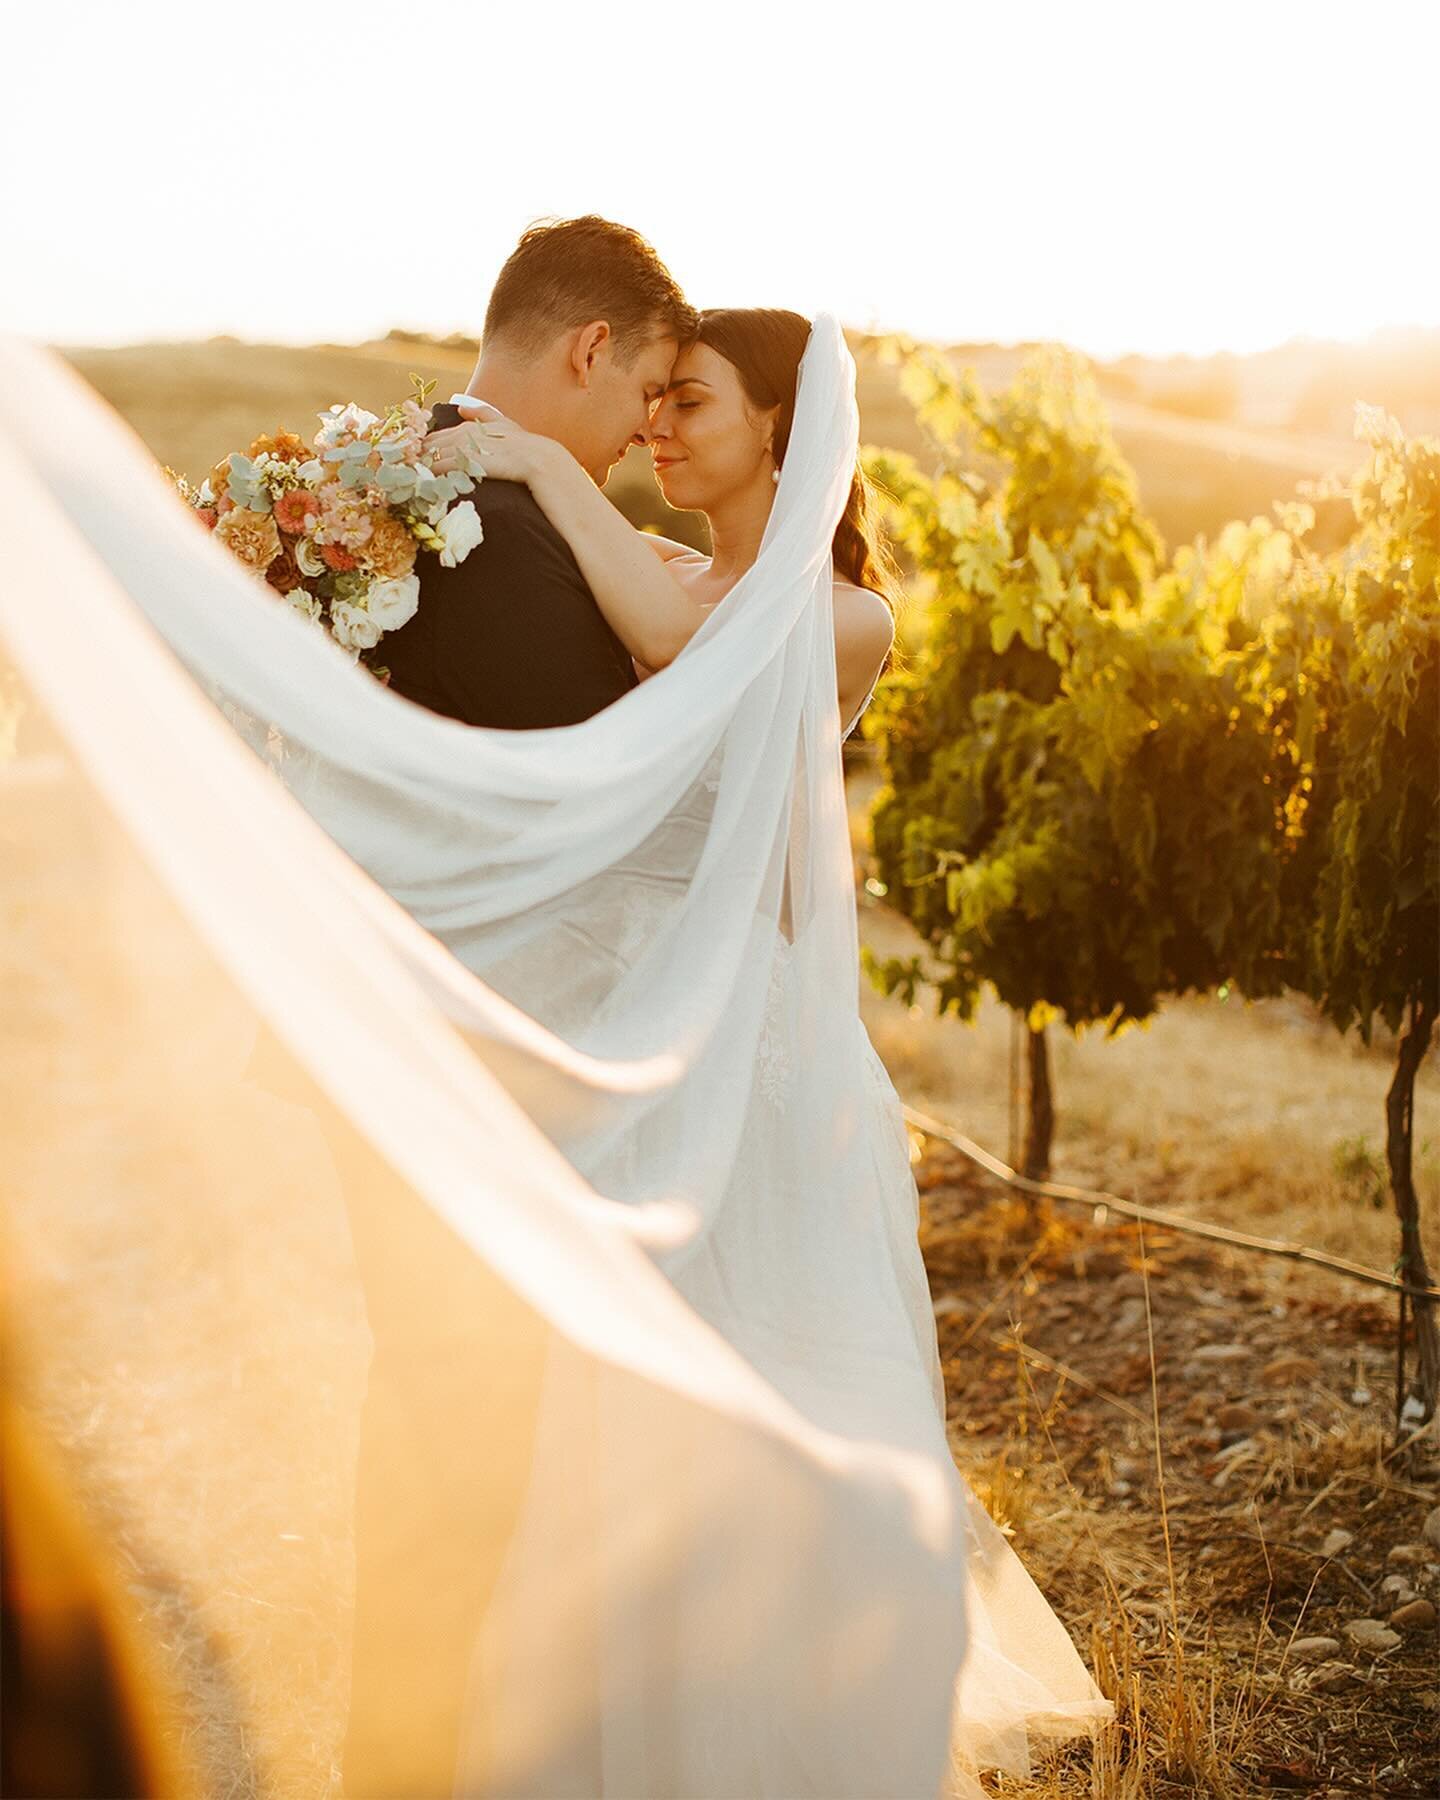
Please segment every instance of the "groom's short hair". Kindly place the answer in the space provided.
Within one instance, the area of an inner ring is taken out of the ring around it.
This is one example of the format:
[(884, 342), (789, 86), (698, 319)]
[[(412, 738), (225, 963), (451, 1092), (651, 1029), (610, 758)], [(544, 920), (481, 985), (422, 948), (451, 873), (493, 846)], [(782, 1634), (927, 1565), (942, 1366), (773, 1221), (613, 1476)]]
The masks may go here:
[(497, 340), (537, 354), (561, 332), (597, 319), (609, 323), (621, 361), (630, 362), (657, 335), (687, 340), (698, 318), (649, 242), (634, 230), (592, 214), (574, 219), (539, 221), (527, 230), (501, 270), (490, 299), (484, 326), (485, 341)]

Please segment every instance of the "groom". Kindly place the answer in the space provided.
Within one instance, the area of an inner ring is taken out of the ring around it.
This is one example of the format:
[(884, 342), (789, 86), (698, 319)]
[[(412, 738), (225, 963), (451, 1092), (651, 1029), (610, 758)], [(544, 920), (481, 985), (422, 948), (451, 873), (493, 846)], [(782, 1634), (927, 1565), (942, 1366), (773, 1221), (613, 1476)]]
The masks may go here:
[[(516, 1423), (534, 1416), (533, 1359), (505, 1360), (505, 1349), (542, 1328), (497, 1282), (481, 1292), (473, 1259), (456, 1257), (448, 1228), (426, 1210), (350, 1205), (351, 1236), (374, 1348), (361, 1420), (356, 1487), (354, 1641), (342, 1784), (349, 1800), (390, 1800), (415, 1793), (417, 1757), (432, 1778), (424, 1792), (447, 1793), (467, 1703), (468, 1655), (480, 1626), (525, 1483), (529, 1448)], [(481, 353), (468, 389), (525, 427), (563, 443), (599, 484), (646, 426), (695, 316), (650, 246), (636, 232), (598, 217), (532, 227), (505, 263), (488, 306)], [(422, 558), (420, 608), (384, 645), (393, 689), (413, 702), (473, 725), (524, 729), (577, 723), (611, 704), (637, 683), (630, 657), (603, 617), (568, 547), (523, 485), (497, 480), (475, 494), (485, 538), (453, 571)], [(343, 1136), (332, 1147), (342, 1192), (365, 1194), (376, 1180), (366, 1152)], [(457, 1343), (429, 1331), (426, 1318), (469, 1322)], [(459, 422), (455, 407), (437, 407), (435, 429)], [(466, 1520), (474, 1522), (473, 1555), (465, 1547)]]
[[(479, 358), (467, 390), (526, 428), (562, 442), (601, 487), (631, 443), (644, 442), (651, 408), (664, 391), (672, 363), (696, 316), (647, 241), (625, 226), (588, 216), (530, 228), (503, 267), (489, 301)], [(485, 538), (457, 569), (444, 569), (435, 558), (422, 558), (419, 610), (409, 623), (385, 641), (391, 688), (413, 702), (473, 725), (530, 729), (578, 722), (605, 708), (637, 683), (630, 657), (600, 612), (571, 552), (523, 484), (495, 481), (475, 495)], [(459, 423), (457, 408), (436, 406), (432, 430)]]

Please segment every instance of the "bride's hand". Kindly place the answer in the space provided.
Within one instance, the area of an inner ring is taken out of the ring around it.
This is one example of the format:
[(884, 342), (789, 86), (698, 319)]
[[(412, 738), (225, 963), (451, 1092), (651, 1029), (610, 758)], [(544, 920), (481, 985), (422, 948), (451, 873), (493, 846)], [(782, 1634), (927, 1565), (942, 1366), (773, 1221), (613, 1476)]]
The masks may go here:
[(560, 447), (553, 440), (527, 431), (489, 406), (476, 402), (476, 418), (428, 434), (424, 444), (423, 456), (435, 473), (444, 474), (478, 460), (485, 477), (530, 484)]

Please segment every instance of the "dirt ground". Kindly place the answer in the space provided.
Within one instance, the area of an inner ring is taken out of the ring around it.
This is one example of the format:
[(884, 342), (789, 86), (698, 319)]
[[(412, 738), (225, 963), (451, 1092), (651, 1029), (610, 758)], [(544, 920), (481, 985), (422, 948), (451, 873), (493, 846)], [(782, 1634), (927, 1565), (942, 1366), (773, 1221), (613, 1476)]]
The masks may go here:
[(996, 1792), (1118, 1797), (1236, 1796), (1277, 1791), (1431, 1797), (1440, 1791), (1440, 1647), (1432, 1609), (1411, 1605), (1408, 1624), (1385, 1623), (1411, 1597), (1440, 1602), (1440, 1495), (1434, 1451), (1391, 1456), (1394, 1310), (1287, 1262), (1253, 1257), (1157, 1228), (1098, 1223), (1089, 1209), (1030, 1208), (943, 1143), (919, 1143), (923, 1247), (933, 1290), (955, 1456), (1067, 1623), (1120, 1712), (1105, 1743), (1071, 1750), (1034, 1785), (996, 1784)]

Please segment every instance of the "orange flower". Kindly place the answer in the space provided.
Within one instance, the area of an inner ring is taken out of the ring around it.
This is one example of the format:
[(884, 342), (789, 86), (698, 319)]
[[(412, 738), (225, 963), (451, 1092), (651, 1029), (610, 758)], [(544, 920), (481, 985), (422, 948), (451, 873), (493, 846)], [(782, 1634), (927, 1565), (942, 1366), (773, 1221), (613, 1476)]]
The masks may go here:
[(353, 571), (359, 566), (357, 557), (338, 545), (329, 543), (319, 546), (321, 556), (329, 568), (338, 573)]
[(313, 531), (318, 520), (319, 510), (313, 494), (303, 488), (294, 488), (276, 498), (274, 505), (274, 516), (279, 529), (288, 534), (294, 536)]
[(230, 467), (230, 459), (228, 455), (210, 469), (207, 477), (213, 497), (218, 500), (228, 495), (228, 490)]
[(281, 594), (286, 594), (303, 585), (303, 579), (290, 546), (282, 543), (279, 555), (270, 563), (265, 573), (266, 581)]
[(309, 446), (298, 435), (278, 428), (275, 435), (263, 434), (252, 442), (248, 454), (253, 458), (267, 453), (281, 461), (297, 463), (309, 460), (312, 454)]
[(214, 533), (239, 560), (257, 572), (265, 570), (281, 551), (281, 542), (273, 517), (269, 514), (238, 507), (233, 507), (217, 520)]
[(410, 530), (399, 519), (383, 515), (374, 518), (372, 534), (363, 549), (364, 558), (372, 570), (383, 579), (396, 579), (409, 574), (414, 566), (418, 547)]

